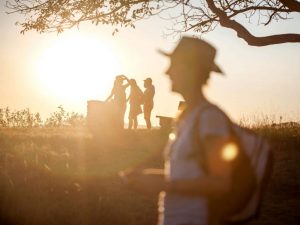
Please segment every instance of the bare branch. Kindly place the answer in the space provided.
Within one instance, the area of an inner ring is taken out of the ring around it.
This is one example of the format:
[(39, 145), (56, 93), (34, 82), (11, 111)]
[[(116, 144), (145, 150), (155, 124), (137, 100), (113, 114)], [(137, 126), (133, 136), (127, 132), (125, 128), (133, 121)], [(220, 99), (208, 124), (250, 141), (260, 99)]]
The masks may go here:
[(291, 42), (300, 42), (300, 34), (286, 34), (274, 35), (262, 37), (257, 37), (251, 34), (247, 29), (237, 22), (228, 18), (227, 14), (220, 9), (216, 7), (214, 1), (212, 0), (207, 0), (208, 5), (211, 10), (220, 18), (220, 24), (225, 27), (230, 28), (236, 31), (237, 32), (237, 36), (245, 40), (249, 45), (258, 46), (264, 46), (268, 45), (284, 43)]
[(300, 2), (299, 2), (295, 0), (279, 0), (282, 4), (291, 10), (291, 11), (300, 12)]
[(134, 28), (136, 22), (157, 15), (162, 19), (174, 22), (172, 28), (175, 34), (181, 34), (185, 32), (192, 31), (196, 33), (203, 34), (210, 32), (218, 25), (232, 29), (236, 31), (238, 36), (244, 39), (251, 45), (260, 46), (290, 42), (299, 42), (299, 34), (285, 34), (273, 35), (265, 37), (258, 37), (254, 36), (240, 23), (242, 16), (247, 19), (250, 24), (254, 19), (258, 25), (270, 26), (273, 21), (278, 21), (290, 19), (291, 12), (295, 13), (300, 12), (300, 2), (296, 0), (199, 0), (195, 1), (187, 0), (6, 0), (6, 6), (9, 10), (8, 14), (17, 13), (23, 15), (24, 21), (15, 23), (21, 27), (21, 33), (31, 30), (39, 32), (51, 32), (55, 31), (60, 33), (67, 29), (77, 26), (84, 22), (89, 21), (94, 24), (112, 25), (114, 30), (113, 34), (118, 31), (120, 27), (130, 27)]

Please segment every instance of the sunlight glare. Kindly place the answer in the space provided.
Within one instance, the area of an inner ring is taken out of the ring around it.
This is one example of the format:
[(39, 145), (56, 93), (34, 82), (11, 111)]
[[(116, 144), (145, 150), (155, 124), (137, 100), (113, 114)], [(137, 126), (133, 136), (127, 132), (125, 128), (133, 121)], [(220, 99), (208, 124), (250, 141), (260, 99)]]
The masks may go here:
[(176, 134), (174, 133), (170, 133), (169, 136), (169, 140), (174, 141), (176, 138)]
[(238, 153), (238, 148), (236, 144), (234, 143), (229, 143), (227, 144), (226, 144), (222, 150), (222, 158), (226, 161), (231, 161), (237, 157)]
[(103, 100), (109, 94), (114, 78), (119, 72), (120, 63), (112, 47), (101, 39), (83, 36), (73, 36), (59, 39), (45, 50), (39, 59), (37, 69), (37, 73), (41, 89), (47, 91), (52, 95), (62, 99), (72, 101), (92, 99), (98, 99)]

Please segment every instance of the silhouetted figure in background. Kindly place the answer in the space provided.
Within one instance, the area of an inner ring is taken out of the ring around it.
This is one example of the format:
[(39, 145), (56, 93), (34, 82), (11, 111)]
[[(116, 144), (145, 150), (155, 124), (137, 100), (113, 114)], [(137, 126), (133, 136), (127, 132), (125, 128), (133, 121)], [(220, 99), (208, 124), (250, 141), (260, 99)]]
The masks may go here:
[[(118, 124), (119, 124), (118, 127), (122, 129), (124, 128), (124, 116), (126, 109), (126, 89), (129, 85), (128, 79), (123, 75), (118, 75), (120, 76), (116, 76), (112, 90), (110, 96), (105, 100), (108, 101), (112, 99), (113, 104), (115, 104), (117, 112), (117, 120), (119, 121)], [(124, 85), (122, 81), (127, 80), (127, 84)]]
[(130, 88), (130, 94), (128, 100), (130, 105), (129, 116), (129, 124), (128, 129), (132, 129), (132, 128), (136, 129), (138, 125), (138, 123), (137, 116), (142, 113), (142, 110), (141, 106), (143, 99), (143, 93), (141, 89), (138, 86), (136, 82), (136, 80), (132, 79), (129, 80)]
[(152, 83), (152, 79), (150, 78), (148, 78), (144, 80), (144, 85), (145, 89), (143, 99), (143, 104), (144, 118), (146, 122), (147, 128), (150, 129), (152, 128), (151, 119), (151, 112), (153, 108), (154, 104), (153, 100), (155, 93), (155, 88), (153, 84)]

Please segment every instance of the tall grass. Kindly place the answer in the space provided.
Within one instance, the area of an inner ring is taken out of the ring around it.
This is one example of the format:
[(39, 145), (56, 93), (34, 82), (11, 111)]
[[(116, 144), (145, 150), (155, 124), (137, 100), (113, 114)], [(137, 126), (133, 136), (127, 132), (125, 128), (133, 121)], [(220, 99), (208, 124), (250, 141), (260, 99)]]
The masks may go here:
[[(1, 123), (0, 128), (0, 224), (25, 225), (84, 225), (141, 225), (154, 225), (157, 220), (157, 196), (144, 196), (125, 188), (118, 178), (118, 171), (132, 166), (163, 168), (162, 150), (168, 135), (159, 130), (124, 131), (124, 133), (113, 136), (105, 135), (105, 130), (92, 135), (84, 126), (84, 116), (74, 113), (68, 113), (61, 106), (45, 120), (41, 120), (38, 113), (33, 113), (28, 109), (17, 111), (13, 111), (8, 108), (1, 109), (0, 118)], [(299, 177), (300, 165), (300, 127), (295, 124), (291, 126), (280, 125), (272, 126), (272, 123), (265, 123), (261, 126), (251, 127), (269, 138), (274, 145), (275, 163), (274, 175), (264, 203), (260, 220), (251, 222), (249, 225), (280, 224), (299, 225), (299, 199), (300, 181)], [(11, 129), (20, 127), (24, 129)]]
[(80, 126), (85, 126), (85, 117), (81, 114), (74, 112), (68, 112), (60, 105), (55, 112), (52, 112), (49, 117), (44, 120), (41, 118), (40, 113), (35, 113), (31, 112), (29, 108), (21, 110), (12, 110), (8, 107), (4, 108), (0, 108), (0, 127), (21, 128), (45, 127), (64, 127), (69, 126), (73, 127)]
[[(89, 225), (152, 225), (156, 223), (157, 217), (157, 196), (144, 196), (125, 188), (117, 175), (120, 170), (133, 166), (162, 168), (163, 164), (162, 157), (162, 149), (168, 135), (163, 133), (159, 130), (148, 131), (144, 130), (136, 131), (126, 131), (122, 134), (115, 136), (106, 136), (102, 133), (92, 136), (86, 128), (58, 128), (38, 129), (34, 128), (16, 129), (0, 128), (0, 224), (27, 225), (80, 225), (84, 224)], [(298, 197), (300, 185), (299, 180), (300, 163), (300, 129), (296, 127), (292, 129), (268, 127), (261, 131), (274, 142), (275, 169), (270, 188), (267, 194), (260, 219), (249, 224), (252, 225), (280, 225), (284, 224), (295, 225), (299, 224), (299, 201)]]
[(69, 225), (83, 224), (92, 225), (101, 224), (105, 225), (154, 224), (156, 220), (156, 196), (143, 196), (126, 189), (122, 184), (117, 175), (119, 171), (132, 166), (162, 166), (161, 155), (161, 150), (167, 136), (157, 131), (126, 132), (119, 136), (99, 138), (98, 136), (93, 136), (84, 128), (61, 128), (38, 129), (28, 128), (24, 133), (22, 129), (13, 129), (1, 128), (0, 134), (0, 224), (31, 225), (43, 224), (48, 225), (71, 224)]

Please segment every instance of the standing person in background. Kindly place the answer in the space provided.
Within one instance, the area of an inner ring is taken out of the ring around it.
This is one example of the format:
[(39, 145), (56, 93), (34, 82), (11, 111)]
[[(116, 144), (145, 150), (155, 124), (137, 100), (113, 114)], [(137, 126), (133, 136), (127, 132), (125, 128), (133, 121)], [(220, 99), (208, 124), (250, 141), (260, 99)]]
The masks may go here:
[(224, 113), (214, 107), (208, 107), (211, 103), (205, 98), (202, 89), (206, 84), (212, 71), (222, 73), (218, 66), (214, 63), (216, 49), (208, 43), (199, 39), (188, 37), (183, 37), (175, 49), (172, 54), (163, 53), (170, 58), (170, 66), (166, 73), (170, 79), (172, 84), (172, 91), (182, 95), (186, 103), (185, 109), (180, 116), (177, 122), (176, 132), (171, 134), (169, 144), (166, 148), (165, 161), (165, 165), (164, 169), (127, 170), (120, 173), (126, 183), (133, 189), (147, 193), (159, 193), (159, 203), (158, 212), (159, 218), (158, 225), (221, 225), (220, 219), (209, 206), (209, 196), (215, 197), (229, 192), (231, 188), (232, 163), (235, 157), (229, 158), (223, 157), (227, 149), (226, 147), (232, 138), (227, 120)]
[(130, 105), (129, 116), (129, 124), (128, 129), (133, 129), (131, 128), (137, 129), (138, 125), (138, 121), (137, 116), (142, 113), (142, 109), (141, 106), (143, 99), (143, 93), (141, 89), (138, 86), (135, 79), (131, 79), (129, 80), (130, 88), (130, 94), (128, 100)]
[[(126, 89), (129, 85), (128, 79), (123, 75), (117, 75), (115, 79), (113, 89), (112, 87), (111, 93), (105, 101), (107, 102), (108, 101), (112, 99), (112, 101), (115, 105), (115, 107), (117, 111), (116, 113), (118, 118), (117, 119), (117, 127), (121, 129), (124, 129), (124, 117), (126, 109)], [(127, 80), (127, 84), (123, 84), (124, 79), (125, 80)]]
[(144, 86), (145, 88), (143, 100), (143, 104), (144, 118), (146, 122), (147, 128), (147, 129), (151, 129), (152, 128), (151, 119), (151, 112), (153, 108), (154, 104), (153, 100), (155, 93), (155, 88), (153, 84), (152, 83), (152, 79), (150, 78), (146, 78), (144, 81)]

